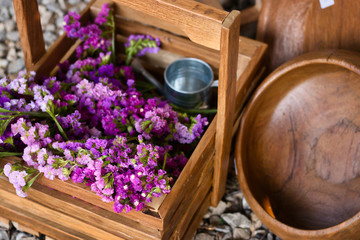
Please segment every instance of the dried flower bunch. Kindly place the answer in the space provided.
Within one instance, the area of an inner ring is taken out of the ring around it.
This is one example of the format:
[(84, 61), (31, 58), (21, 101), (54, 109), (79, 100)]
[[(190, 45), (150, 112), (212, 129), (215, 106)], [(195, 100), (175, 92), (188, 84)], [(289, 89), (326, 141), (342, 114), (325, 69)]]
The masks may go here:
[(174, 111), (170, 105), (160, 97), (145, 99), (140, 91), (136, 90), (136, 83), (129, 63), (132, 57), (148, 53), (158, 52), (160, 41), (149, 36), (130, 36), (125, 46), (127, 58), (125, 62), (115, 58), (114, 37), (115, 26), (111, 8), (106, 3), (93, 23), (81, 26), (78, 13), (70, 13), (65, 16), (65, 29), (68, 37), (81, 39), (82, 43), (76, 49), (77, 60), (72, 63), (66, 62), (60, 65), (60, 69), (56, 77), (48, 77), (40, 81), (35, 81), (35, 72), (20, 72), (17, 78), (12, 80), (6, 78), (0, 79), (0, 119), (1, 123), (0, 134), (0, 157), (9, 156), (22, 156), (21, 162), (7, 163), (1, 171), (14, 186), (19, 196), (27, 196), (26, 192), (37, 177), (42, 175), (52, 180), (56, 177), (64, 181), (70, 179), (77, 183), (85, 183), (106, 202), (114, 202), (114, 211), (119, 212), (123, 211), (140, 210), (154, 197), (169, 193), (172, 185), (187, 161), (184, 151), (200, 137), (208, 123), (202, 115), (192, 116)]

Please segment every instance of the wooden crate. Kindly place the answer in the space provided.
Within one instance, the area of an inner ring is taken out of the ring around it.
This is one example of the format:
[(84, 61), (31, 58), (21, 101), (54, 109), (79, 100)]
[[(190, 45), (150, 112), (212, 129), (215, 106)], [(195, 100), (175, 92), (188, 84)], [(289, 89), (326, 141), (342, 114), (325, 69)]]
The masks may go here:
[[(219, 77), (218, 100), (218, 112), (205, 133), (169, 194), (151, 204), (143, 211), (117, 214), (112, 209), (112, 203), (105, 203), (84, 185), (57, 180), (51, 181), (44, 178), (38, 179), (29, 191), (27, 198), (17, 197), (11, 184), (4, 177), (0, 177), (0, 216), (4, 217), (56, 239), (189, 239), (197, 228), (204, 214), (210, 205), (216, 206), (224, 192), (232, 138), (243, 106), (251, 91), (258, 84), (255, 76), (259, 73), (261, 61), (267, 46), (257, 41), (239, 37), (240, 15), (238, 11), (228, 12), (190, 0), (115, 0), (111, 1), (97, 0), (90, 3), (83, 12), (81, 22), (87, 22), (95, 17), (104, 2), (115, 4), (117, 40), (121, 41), (131, 33), (149, 34), (160, 38), (162, 50), (160, 54), (149, 59), (143, 58), (144, 62), (150, 63), (161, 72), (174, 59), (181, 57), (196, 57), (209, 63)], [(36, 0), (14, 0), (14, 3), (27, 70), (35, 70), (40, 76), (56, 72), (56, 64), (72, 56), (77, 43), (64, 35), (55, 42), (47, 52), (44, 48)], [(12, 158), (8, 158), (0, 161), (1, 166)]]

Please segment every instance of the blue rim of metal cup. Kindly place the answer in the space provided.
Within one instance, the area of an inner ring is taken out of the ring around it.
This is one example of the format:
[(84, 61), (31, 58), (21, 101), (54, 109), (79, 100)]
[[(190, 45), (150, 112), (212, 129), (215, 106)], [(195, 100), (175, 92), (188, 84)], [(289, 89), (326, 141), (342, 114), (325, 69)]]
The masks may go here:
[[(209, 65), (205, 62), (199, 59), (195, 58), (182, 58), (173, 62), (168, 66), (166, 68), (164, 74), (165, 84), (173, 90), (173, 91), (184, 94), (194, 94), (202, 92), (209, 88), (210, 88), (214, 81), (214, 75), (213, 71)], [(185, 91), (174, 88), (170, 83), (168, 79), (167, 75), (172, 66), (173, 66), (180, 62), (190, 62), (190, 61), (199, 63), (200, 64), (206, 67), (209, 71), (211, 79), (210, 80), (208, 84), (204, 87), (195, 91)]]

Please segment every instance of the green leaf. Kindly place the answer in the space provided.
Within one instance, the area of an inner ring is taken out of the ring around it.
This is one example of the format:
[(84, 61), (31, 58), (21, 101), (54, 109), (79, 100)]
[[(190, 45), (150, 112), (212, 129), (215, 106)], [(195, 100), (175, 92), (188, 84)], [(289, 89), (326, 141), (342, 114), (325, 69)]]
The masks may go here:
[(165, 168), (168, 155), (168, 151), (165, 152), (164, 160), (162, 168), (164, 171)]
[(51, 111), (49, 107), (48, 107), (46, 111), (54, 121), (57, 126), (60, 133), (65, 140), (68, 141), (68, 138), (60, 124), (57, 120), (52, 111)]
[(104, 179), (108, 179), (112, 173), (113, 172), (110, 172), (105, 175), (101, 177)]
[(3, 173), (3, 168), (0, 168), (0, 177)]
[(13, 138), (11, 137), (7, 137), (9, 138), (6, 138), (4, 142), (5, 144), (9, 144), (14, 147), (16, 147), (14, 145)]
[(152, 122), (151, 120), (145, 120), (147, 121), (142, 121), (141, 124), (141, 128), (142, 130), (146, 130)]
[(65, 176), (69, 176), (71, 174), (71, 170), (67, 169), (68, 168), (64, 168), (63, 167), (62, 172)]
[(0, 152), (0, 158), (4, 157), (13, 156), (22, 156), (23, 153), (9, 152)]
[(0, 112), (2, 113), (6, 112), (7, 113), (11, 113), (14, 111), (7, 110), (3, 108), (0, 107)]
[(3, 135), (7, 128), (7, 127), (16, 116), (17, 118), (17, 115), (13, 116), (12, 116), (5, 120), (1, 120), (0, 122), (1, 124), (0, 131), (0, 135)]
[(25, 192), (31, 187), (34, 182), (41, 174), (40, 171), (38, 174), (26, 183), (26, 185), (21, 189)]

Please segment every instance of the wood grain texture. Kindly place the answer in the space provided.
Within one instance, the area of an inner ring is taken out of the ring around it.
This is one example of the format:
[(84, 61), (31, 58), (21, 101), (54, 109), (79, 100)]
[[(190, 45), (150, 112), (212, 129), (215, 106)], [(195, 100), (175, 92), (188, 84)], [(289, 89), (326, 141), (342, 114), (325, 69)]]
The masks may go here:
[[(121, 0), (114, 0), (115, 3), (120, 3), (133, 9), (140, 10), (147, 15), (154, 17), (172, 24), (183, 31), (191, 40), (197, 43), (210, 48), (220, 50), (220, 36), (222, 23), (228, 14), (228, 12), (200, 3), (190, 0), (184, 0), (180, 1), (176, 0), (151, 0), (143, 1)], [(147, 22), (145, 16), (140, 20), (143, 22)], [(182, 16), (182, 21), (179, 21), (179, 16)]]
[(201, 171), (201, 176), (198, 183), (192, 191), (183, 192), (182, 194), (185, 196), (193, 196), (191, 197), (183, 198), (183, 200), (180, 204), (176, 211), (173, 215), (171, 220), (167, 223), (165, 229), (163, 236), (164, 239), (168, 239), (174, 232), (178, 232), (179, 236), (181, 237), (184, 235), (185, 231), (190, 224), (191, 226), (191, 220), (198, 209), (202, 207), (200, 204), (206, 197), (212, 187), (213, 171), (213, 159), (212, 159), (206, 163), (205, 169)]
[(219, 1), (220, 0), (195, 0), (198, 2), (214, 7), (218, 9), (224, 10), (223, 9), (223, 8)]
[(257, 32), (257, 39), (269, 44), (269, 49), (266, 64), (271, 71), (285, 62), (300, 54), (312, 51), (334, 48), (339, 49), (344, 49), (360, 51), (360, 27), (356, 22), (359, 16), (360, 1), (335, 1), (334, 5), (324, 9), (321, 8), (318, 0), (289, 1), (285, 0), (279, 0), (275, 1), (269, 0), (263, 0), (262, 9), (259, 16)]
[(28, 71), (33, 70), (35, 63), (42, 57), (45, 52), (45, 46), (40, 20), (40, 14), (39, 14), (37, 1), (21, 0), (13, 0), (14, 8), (17, 20), (17, 25), (20, 37), (20, 39), (24, 55), (25, 66)]
[(223, 24), (221, 35), (221, 49), (219, 73), (218, 102), (217, 123), (216, 127), (215, 146), (214, 174), (214, 178), (213, 182), (214, 188), (212, 199), (212, 205), (216, 206), (225, 192), (225, 187), (228, 169), (230, 151), (231, 147), (231, 134), (232, 128), (228, 126), (233, 126), (235, 107), (235, 101), (237, 73), (238, 49), (240, 22), (240, 12), (233, 10)]
[(358, 239), (360, 232), (360, 156), (359, 150), (360, 142), (360, 53), (344, 51), (332, 51), (316, 52), (303, 55), (281, 66), (265, 79), (253, 96), (243, 114), (236, 145), (236, 159), (240, 185), (249, 204), (260, 219), (268, 228), (280, 237), (286, 239)]

